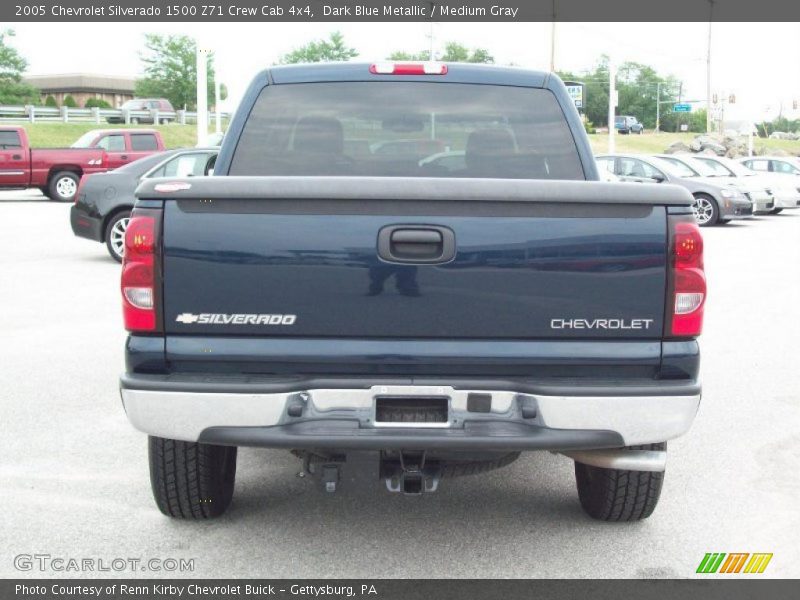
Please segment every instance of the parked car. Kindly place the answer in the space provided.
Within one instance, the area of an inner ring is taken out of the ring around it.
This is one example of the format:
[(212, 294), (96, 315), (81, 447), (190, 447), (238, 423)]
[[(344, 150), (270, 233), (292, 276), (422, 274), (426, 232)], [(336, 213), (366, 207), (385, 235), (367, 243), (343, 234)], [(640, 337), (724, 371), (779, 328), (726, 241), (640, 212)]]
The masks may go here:
[[(135, 427), (149, 435), (150, 482), (158, 509), (172, 517), (202, 519), (222, 515), (233, 498), (238, 446), (290, 449), (303, 460), (303, 470), (329, 494), (349, 484), (348, 471), (369, 463), (386, 491), (410, 494), (433, 493), (447, 477), (481, 473), (510, 464), (525, 450), (555, 450), (574, 460), (579, 503), (592, 518), (628, 522), (649, 517), (659, 500), (665, 469), (666, 441), (687, 432), (700, 404), (698, 336), (702, 326), (705, 292), (701, 234), (693, 217), (690, 194), (679, 186), (600, 182), (585, 130), (566, 88), (555, 74), (480, 65), (376, 64), (348, 63), (272, 67), (255, 77), (230, 125), (212, 177), (143, 181), (127, 231), (120, 295), (128, 336), (121, 392), (125, 413)], [(404, 151), (396, 155), (346, 154), (347, 138), (387, 141), (416, 132), (423, 147), (434, 114), (451, 150), (464, 151), (463, 168), (433, 177)]]
[(630, 182), (671, 183), (683, 187), (691, 193), (694, 199), (692, 207), (698, 224), (704, 226), (726, 223), (733, 219), (748, 218), (752, 216), (753, 204), (742, 192), (727, 185), (715, 183), (708, 179), (697, 177), (690, 168), (674, 164), (652, 156), (630, 154), (598, 155), (596, 160), (624, 180)]
[(766, 183), (757, 177), (738, 177), (728, 171), (723, 165), (712, 158), (707, 161), (690, 154), (657, 154), (656, 157), (680, 167), (687, 167), (698, 177), (714, 178), (714, 183), (729, 185), (743, 193), (753, 204), (753, 214), (768, 214), (775, 208), (775, 199)]
[(109, 168), (109, 155), (101, 148), (84, 148), (32, 149), (25, 128), (18, 126), (0, 126), (0, 189), (20, 189), (37, 188), (50, 199), (60, 201), (73, 201), (81, 175), (103, 172)]
[(758, 156), (739, 159), (740, 162), (749, 169), (762, 173), (767, 172), (775, 174), (784, 174), (800, 176), (800, 160), (795, 157)]
[(779, 213), (785, 209), (794, 209), (800, 206), (800, 184), (791, 177), (782, 176), (774, 173), (757, 171), (750, 169), (741, 162), (724, 157), (697, 155), (695, 159), (713, 168), (718, 169), (720, 173), (725, 173), (742, 181), (748, 182), (752, 181), (758, 186), (767, 186), (774, 199), (774, 206), (769, 212), (773, 214)]
[(782, 202), (776, 204), (775, 213), (779, 213), (784, 209), (791, 209), (800, 206), (800, 160), (795, 157), (783, 157), (761, 156), (740, 159), (741, 165), (750, 170), (762, 176), (769, 176), (776, 187), (780, 187), (782, 191)]
[(106, 165), (108, 169), (114, 169), (144, 157), (153, 153), (163, 151), (165, 147), (161, 133), (155, 130), (135, 128), (137, 129), (103, 129), (91, 130), (82, 135), (71, 147), (76, 148), (102, 148), (106, 153), (107, 161)]
[[(600, 162), (596, 161), (596, 165), (599, 173), (600, 180), (608, 182), (620, 182), (623, 180), (613, 172), (614, 161), (602, 161)], [(611, 167), (611, 170), (608, 169)]]
[(112, 258), (120, 262), (124, 252), (124, 237), (135, 200), (134, 191), (141, 181), (154, 177), (184, 177), (205, 175), (217, 154), (218, 148), (195, 148), (165, 151), (145, 157), (113, 171), (82, 177), (70, 218), (74, 235), (105, 244)]
[(634, 116), (616, 116), (614, 125), (616, 130), (621, 134), (632, 134), (630, 133), (642, 134), (644, 127)]
[(207, 146), (212, 147), (220, 147), (224, 138), (224, 132), (212, 132), (214, 133), (209, 133), (207, 141)]
[[(130, 124), (155, 124), (156, 112), (158, 112), (158, 122), (162, 124), (166, 124), (175, 119), (175, 112), (173, 107), (167, 99), (161, 98), (138, 98), (127, 101), (120, 106), (121, 110), (134, 111), (139, 111), (138, 114), (131, 115), (129, 119)], [(107, 122), (112, 123), (125, 123), (124, 115), (115, 115), (107, 117)], [(141, 114), (141, 111), (146, 111), (147, 114)]]

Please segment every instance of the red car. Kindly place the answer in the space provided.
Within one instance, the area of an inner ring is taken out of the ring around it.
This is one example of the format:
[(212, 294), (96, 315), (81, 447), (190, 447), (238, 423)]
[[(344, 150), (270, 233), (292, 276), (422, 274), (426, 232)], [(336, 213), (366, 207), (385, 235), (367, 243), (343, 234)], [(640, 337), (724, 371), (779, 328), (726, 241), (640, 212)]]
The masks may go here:
[(110, 170), (147, 155), (165, 149), (160, 133), (150, 130), (95, 130), (84, 135), (70, 148), (46, 149), (31, 149), (25, 128), (18, 126), (0, 126), (0, 189), (18, 189), (37, 188), (50, 199), (67, 202), (74, 200), (81, 176)]

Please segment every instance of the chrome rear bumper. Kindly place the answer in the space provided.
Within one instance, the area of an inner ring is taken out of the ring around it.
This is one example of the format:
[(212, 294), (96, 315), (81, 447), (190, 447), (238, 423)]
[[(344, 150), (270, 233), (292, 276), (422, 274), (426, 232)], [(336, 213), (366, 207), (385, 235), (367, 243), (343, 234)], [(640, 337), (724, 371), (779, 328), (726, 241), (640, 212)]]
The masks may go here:
[[(198, 384), (189, 389), (138, 389), (124, 378), (120, 393), (126, 413), (133, 426), (150, 435), (181, 440), (234, 445), (299, 448), (419, 449), (446, 448), (451, 450), (486, 449), (530, 450), (536, 449), (565, 450), (619, 447), (666, 441), (684, 434), (690, 427), (699, 406), (700, 394), (696, 386), (690, 393), (667, 385), (636, 393), (621, 388), (616, 396), (610, 388), (596, 394), (580, 395), (571, 388), (569, 393), (535, 393), (505, 389), (463, 389), (445, 385), (377, 385), (361, 388), (299, 389), (272, 393), (240, 391), (222, 392), (218, 383), (205, 392)], [(377, 422), (376, 398), (446, 398), (448, 409), (446, 423)]]

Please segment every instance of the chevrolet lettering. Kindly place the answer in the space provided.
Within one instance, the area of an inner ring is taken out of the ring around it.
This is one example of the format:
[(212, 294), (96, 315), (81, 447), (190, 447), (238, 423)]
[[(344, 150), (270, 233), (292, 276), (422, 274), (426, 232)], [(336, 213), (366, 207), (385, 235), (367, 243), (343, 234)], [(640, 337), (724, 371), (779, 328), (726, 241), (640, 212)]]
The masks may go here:
[(649, 329), (655, 320), (651, 319), (594, 319), (590, 320), (586, 319), (551, 319), (551, 329), (618, 329), (622, 330), (627, 329)]

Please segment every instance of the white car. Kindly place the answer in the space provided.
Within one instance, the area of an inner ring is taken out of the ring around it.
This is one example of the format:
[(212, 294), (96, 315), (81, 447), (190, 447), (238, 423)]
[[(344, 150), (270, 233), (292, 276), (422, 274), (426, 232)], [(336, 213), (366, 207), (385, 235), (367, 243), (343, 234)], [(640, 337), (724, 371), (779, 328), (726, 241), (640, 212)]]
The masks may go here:
[(770, 178), (783, 192), (780, 199), (776, 197), (776, 208), (773, 212), (777, 213), (784, 209), (800, 207), (800, 161), (795, 157), (771, 156), (761, 156), (737, 159), (739, 163), (747, 169), (761, 176)]
[[(716, 157), (697, 156), (691, 155), (677, 155), (661, 154), (656, 156), (670, 163), (683, 166), (692, 172), (698, 177), (714, 179), (715, 183), (727, 185), (739, 191), (753, 202), (753, 214), (768, 214), (775, 208), (775, 199), (766, 182), (757, 177), (738, 176), (729, 169), (722, 163), (711, 160)], [(706, 158), (710, 160), (701, 160)]]

